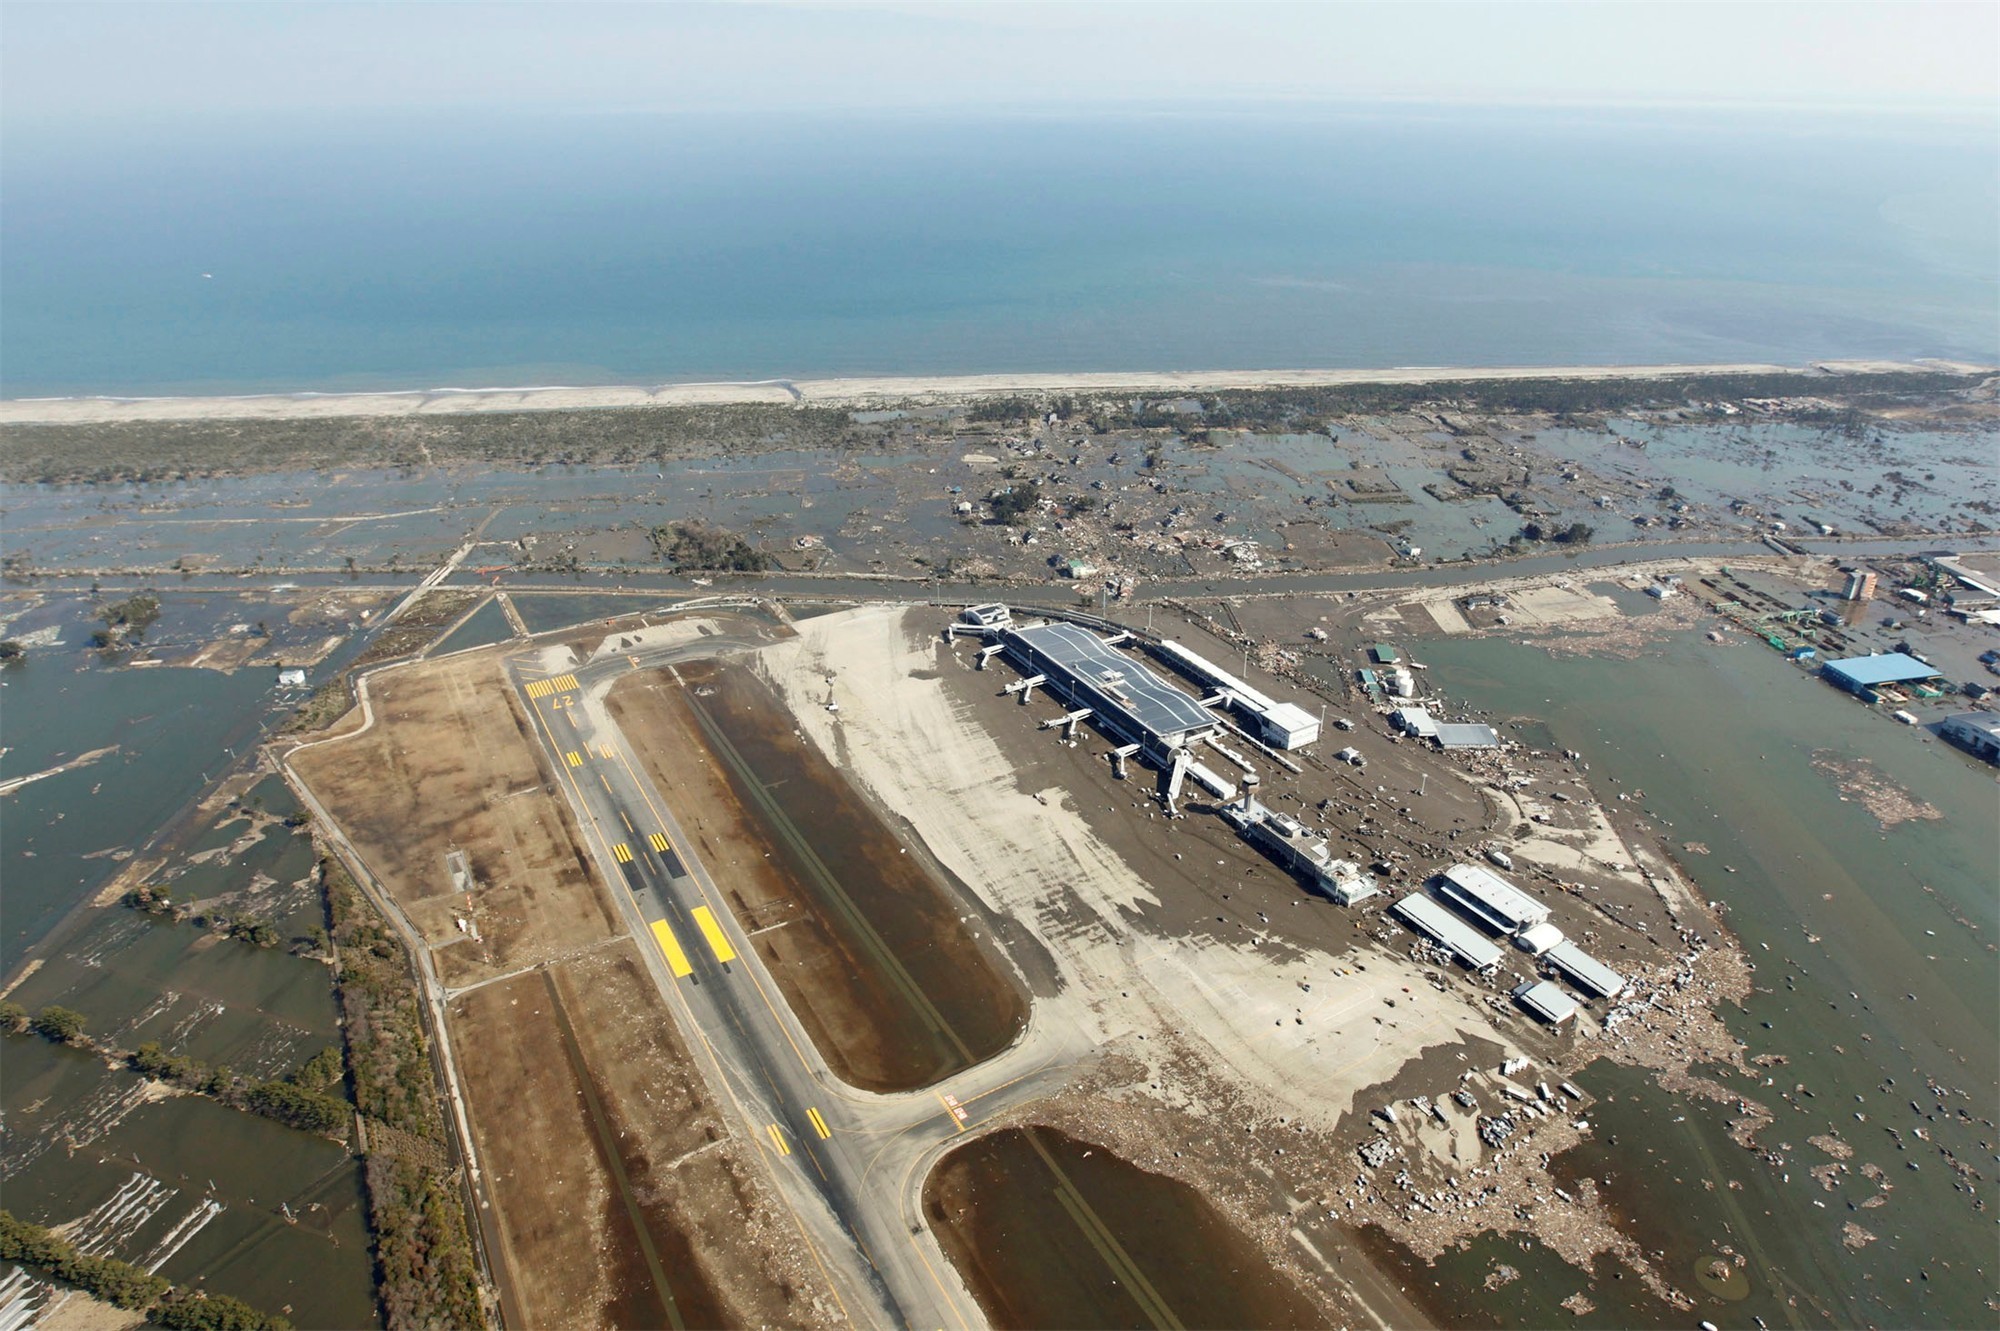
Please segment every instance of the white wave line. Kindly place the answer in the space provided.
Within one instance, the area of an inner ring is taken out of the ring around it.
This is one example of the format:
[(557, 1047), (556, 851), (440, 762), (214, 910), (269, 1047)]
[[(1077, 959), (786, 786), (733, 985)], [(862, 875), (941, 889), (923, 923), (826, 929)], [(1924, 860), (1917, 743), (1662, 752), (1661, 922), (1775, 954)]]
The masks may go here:
[(211, 1198), (205, 1198), (166, 1235), (142, 1264), (149, 1274), (154, 1274), (226, 1208)]

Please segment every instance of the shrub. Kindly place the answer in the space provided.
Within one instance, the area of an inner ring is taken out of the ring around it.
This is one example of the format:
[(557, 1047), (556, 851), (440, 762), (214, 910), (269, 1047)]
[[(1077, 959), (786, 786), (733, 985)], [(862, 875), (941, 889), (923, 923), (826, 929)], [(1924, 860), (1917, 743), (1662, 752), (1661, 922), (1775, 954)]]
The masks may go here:
[(62, 1006), (50, 1005), (42, 1009), (33, 1020), (32, 1029), (44, 1038), (53, 1042), (67, 1044), (77, 1042), (83, 1037), (87, 1023), (86, 1018), (80, 1013)]

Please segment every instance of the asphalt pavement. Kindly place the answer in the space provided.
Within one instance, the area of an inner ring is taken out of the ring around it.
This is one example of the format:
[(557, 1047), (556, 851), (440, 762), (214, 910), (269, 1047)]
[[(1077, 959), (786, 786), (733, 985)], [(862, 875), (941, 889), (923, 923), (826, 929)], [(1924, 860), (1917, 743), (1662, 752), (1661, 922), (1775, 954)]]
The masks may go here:
[(931, 1164), (978, 1120), (1053, 1088), (1089, 1051), (1031, 1023), (1014, 1046), (928, 1090), (886, 1095), (859, 1091), (831, 1073), (730, 911), (711, 870), (694, 856), (677, 820), (601, 700), (614, 682), (627, 673), (759, 644), (710, 636), (698, 642), (600, 656), (573, 670), (545, 670), (549, 657), (534, 651), (509, 659), (509, 672), (580, 824), (590, 852), (698, 1060), (742, 1137), (754, 1144), (849, 1320), (858, 1324), (933, 1329), (975, 1327), (986, 1321), (921, 1217), (921, 1186)]

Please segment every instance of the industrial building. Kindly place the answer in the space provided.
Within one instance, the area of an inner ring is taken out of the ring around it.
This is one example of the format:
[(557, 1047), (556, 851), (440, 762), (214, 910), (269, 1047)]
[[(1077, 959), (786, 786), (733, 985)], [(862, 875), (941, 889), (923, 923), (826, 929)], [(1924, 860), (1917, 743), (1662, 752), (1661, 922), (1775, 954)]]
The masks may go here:
[(1624, 991), (1625, 981), (1616, 973), (1569, 942), (1561, 942), (1542, 954), (1545, 962), (1591, 996), (1608, 999), (1615, 998)]
[(1938, 726), (1939, 735), (1989, 762), (2000, 763), (2000, 715), (1991, 712), (1973, 711), (1949, 716)]
[(1430, 899), (1420, 893), (1413, 893), (1398, 901), (1390, 910), (1411, 928), (1447, 949), (1463, 964), (1474, 970), (1485, 970), (1496, 966), (1502, 954), (1501, 949)]
[(1163, 641), (1154, 649), (1163, 660), (1198, 682), (1216, 691), (1225, 703), (1246, 716), (1261, 742), (1282, 750), (1296, 749), (1317, 741), (1321, 724), (1316, 716), (1295, 704), (1278, 702), (1175, 641)]
[(1878, 584), (1878, 576), (1873, 570), (1857, 569), (1848, 572), (1846, 585), (1844, 589), (1844, 599), (1850, 601), (1866, 601), (1872, 599), (1876, 593)]
[(1287, 814), (1268, 808), (1246, 791), (1242, 799), (1223, 807), (1222, 814), (1246, 840), (1266, 851), (1283, 866), (1305, 880), (1313, 888), (1340, 905), (1352, 905), (1379, 894), (1377, 885), (1354, 862), (1333, 858), (1328, 840)]
[(1398, 728), (1415, 737), (1435, 739), (1438, 733), (1438, 724), (1427, 709), (1419, 707), (1401, 707), (1392, 712), (1391, 721)]
[(1460, 863), (1445, 870), (1439, 878), (1439, 894), (1444, 900), (1497, 933), (1512, 935), (1549, 920), (1549, 911), (1547, 907), (1527, 896), (1498, 875), (1476, 864)]
[(1056, 622), (1025, 628), (1005, 627), (996, 635), (999, 646), (1028, 679), (1043, 685), (1073, 708), (1088, 708), (1101, 726), (1161, 766), (1173, 765), (1175, 752), (1220, 730), (1220, 721), (1193, 698), (1160, 678), (1142, 664), (1120, 653), (1096, 634), (1074, 624)]
[(1560, 1025), (1572, 1019), (1577, 1011), (1577, 1002), (1552, 983), (1544, 980), (1526, 982), (1514, 989), (1511, 995), (1522, 1008), (1538, 1019), (1550, 1025)]
[(1826, 661), (1821, 668), (1821, 675), (1843, 689), (1872, 700), (1872, 689), (1885, 684), (1911, 683), (1937, 677), (1939, 672), (1914, 657), (1898, 652)]
[(1501, 747), (1500, 737), (1494, 728), (1483, 724), (1434, 722), (1435, 733), (1433, 737), (1440, 748), (1453, 750), (1464, 749), (1493, 749)]

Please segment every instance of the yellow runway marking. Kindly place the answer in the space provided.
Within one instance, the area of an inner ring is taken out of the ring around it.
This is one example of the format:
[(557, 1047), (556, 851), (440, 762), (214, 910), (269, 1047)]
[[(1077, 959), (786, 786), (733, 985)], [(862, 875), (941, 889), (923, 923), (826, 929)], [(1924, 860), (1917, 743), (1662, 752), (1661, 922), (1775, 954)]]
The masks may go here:
[(628, 655), (627, 659), (632, 669), (637, 669), (641, 668), (637, 658)]
[(672, 974), (677, 978), (685, 978), (693, 974), (693, 969), (689, 958), (666, 920), (658, 920), (651, 923), (651, 929), (656, 940), (669, 965)]
[(573, 768), (581, 767), (583, 763), (581, 755), (575, 751), (569, 751), (564, 755), (569, 766)]
[(736, 958), (737, 954), (712, 911), (707, 905), (693, 908), (691, 915), (720, 963), (726, 963)]
[(622, 842), (614, 845), (613, 850), (617, 861), (622, 864), (633, 862), (634, 857), (628, 845)]
[(789, 1156), (791, 1152), (778, 1126), (774, 1123), (767, 1125), (767, 1130), (771, 1138), (781, 1155)]
[(600, 756), (606, 759), (611, 759), (615, 757), (615, 751), (612, 745), (608, 743), (604, 743), (599, 746), (599, 752)]
[(809, 1107), (807, 1113), (812, 1125), (821, 1139), (827, 1139), (832, 1135), (831, 1131), (816, 1108)]
[(954, 1095), (939, 1093), (938, 1097), (953, 1121), (957, 1131), (962, 1132), (966, 1131), (965, 1121), (967, 1117), (967, 1112)]
[(649, 843), (655, 852), (664, 853), (669, 849), (668, 839), (662, 834), (657, 832), (650, 835)]
[[(813, 1068), (789, 1030), (777, 1016), (777, 1008), (753, 971), (747, 972), (750, 982), (756, 989), (760, 999), (771, 1012), (781, 1032), (802, 1066), (810, 1072)], [(641, 778), (621, 750), (617, 760), (625, 769), (634, 782), (648, 808), (664, 822), (668, 820), (655, 799), (651, 782)], [(708, 895), (707, 890), (697, 882), (696, 886), (706, 900)], [(818, 1258), (817, 1250), (808, 1242), (808, 1248), (813, 1250), (817, 1262)], [(821, 1263), (822, 1272), (825, 1266)]]

